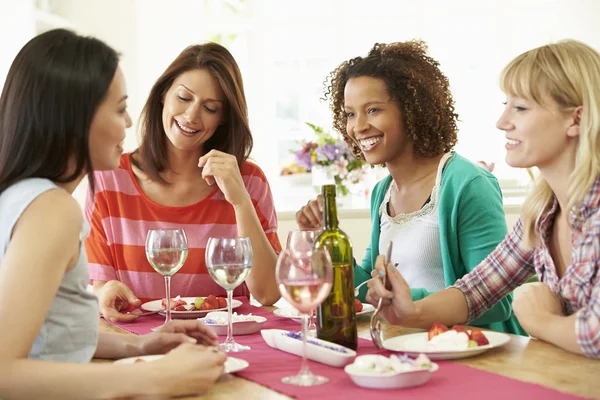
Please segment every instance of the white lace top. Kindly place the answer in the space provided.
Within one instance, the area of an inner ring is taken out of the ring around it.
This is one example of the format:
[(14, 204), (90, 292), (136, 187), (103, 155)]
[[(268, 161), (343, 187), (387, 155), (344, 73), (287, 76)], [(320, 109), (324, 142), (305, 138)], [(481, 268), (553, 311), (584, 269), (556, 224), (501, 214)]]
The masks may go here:
[(389, 216), (388, 207), (392, 188), (395, 184), (393, 180), (387, 191), (379, 211), (380, 217), (380, 229), (379, 254), (385, 254), (389, 241), (393, 240), (393, 249), (391, 261), (398, 264), (397, 266), (409, 285), (414, 288), (423, 288), (429, 291), (439, 291), (446, 287), (444, 278), (441, 252), (438, 213), (438, 200), (443, 168), (453, 153), (446, 153), (439, 162), (434, 188), (431, 193), (430, 201), (416, 212), (405, 214), (399, 214), (394, 217)]

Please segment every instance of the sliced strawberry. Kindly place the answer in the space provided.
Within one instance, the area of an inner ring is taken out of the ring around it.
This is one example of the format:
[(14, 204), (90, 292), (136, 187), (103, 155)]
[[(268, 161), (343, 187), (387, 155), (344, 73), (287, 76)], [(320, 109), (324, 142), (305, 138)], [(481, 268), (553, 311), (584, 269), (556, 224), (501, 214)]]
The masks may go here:
[(363, 304), (357, 299), (355, 299), (355, 303), (356, 311), (357, 313), (362, 311), (363, 309)]
[(471, 340), (476, 341), (479, 346), (483, 346), (489, 344), (489, 342), (487, 338), (483, 332), (479, 329), (475, 328), (471, 328)]
[(219, 308), (226, 308), (227, 306), (227, 299), (226, 299), (222, 297), (217, 297), (218, 307)]
[(428, 333), (428, 340), (430, 340), (434, 337), (438, 335), (447, 331), (449, 330), (446, 326), (436, 322), (432, 326), (429, 330)]
[(465, 327), (461, 325), (455, 325), (450, 329), (458, 332), (462, 332), (465, 333), (471, 340), (471, 337), (469, 333)]
[[(182, 305), (186, 305), (188, 303), (184, 300), (182, 300), (179, 296), (175, 298), (171, 298), (170, 305), (171, 310), (173, 310)], [(161, 305), (164, 310), (166, 307), (166, 300), (164, 297), (161, 302)]]

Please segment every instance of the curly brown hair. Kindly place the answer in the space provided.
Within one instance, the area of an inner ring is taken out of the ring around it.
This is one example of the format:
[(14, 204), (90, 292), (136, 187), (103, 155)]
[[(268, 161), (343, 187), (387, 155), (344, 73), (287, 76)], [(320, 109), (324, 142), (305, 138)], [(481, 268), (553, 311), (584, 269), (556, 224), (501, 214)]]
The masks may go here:
[(346, 131), (347, 117), (344, 107), (344, 89), (349, 79), (364, 76), (382, 79), (385, 83), (388, 91), (393, 100), (397, 102), (403, 115), (406, 132), (414, 147), (415, 157), (430, 158), (450, 151), (457, 142), (457, 125), (458, 116), (455, 112), (454, 101), (450, 91), (448, 79), (439, 69), (439, 63), (428, 55), (426, 42), (418, 40), (385, 44), (376, 43), (366, 57), (357, 57), (344, 62), (330, 73), (325, 83), (325, 99), (329, 100), (333, 116), (333, 128), (340, 132), (356, 157), (365, 160), (362, 152), (357, 144), (349, 136)]

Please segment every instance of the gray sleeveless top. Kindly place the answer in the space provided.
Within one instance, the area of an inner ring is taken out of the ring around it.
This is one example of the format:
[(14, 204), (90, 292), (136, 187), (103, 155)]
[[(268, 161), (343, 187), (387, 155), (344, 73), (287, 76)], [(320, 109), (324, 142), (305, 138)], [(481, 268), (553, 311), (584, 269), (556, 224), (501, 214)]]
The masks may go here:
[[(98, 330), (99, 312), (97, 298), (93, 293), (87, 291), (88, 275), (87, 259), (83, 242), (90, 229), (84, 217), (83, 222), (79, 257), (76, 264), (73, 268), (66, 272), (49, 309), (39, 333), (29, 353), (29, 358), (34, 359), (82, 363), (89, 362), (95, 353), (98, 341)], [(24, 211), (34, 199), (46, 191), (56, 189), (63, 190), (49, 180), (38, 178), (31, 178), (19, 182), (6, 189), (0, 196), (0, 245), (3, 246), (0, 255), (0, 268), (2, 268), (2, 260), (10, 242), (14, 226)], [(24, 298), (36, 297), (34, 293), (23, 293)], [(32, 237), (32, 244), (37, 239)], [(0, 321), (3, 326), (7, 321)], [(38, 268), (44, 268), (43, 264)], [(23, 313), (27, 310), (25, 306)]]

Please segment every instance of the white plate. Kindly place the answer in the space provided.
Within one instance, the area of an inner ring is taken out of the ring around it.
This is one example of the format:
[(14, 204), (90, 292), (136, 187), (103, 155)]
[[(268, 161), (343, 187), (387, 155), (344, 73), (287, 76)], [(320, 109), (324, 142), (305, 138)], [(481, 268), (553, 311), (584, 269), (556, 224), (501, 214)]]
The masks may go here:
[(355, 363), (353, 363), (345, 366), (344, 370), (350, 377), (353, 382), (358, 386), (367, 388), (382, 389), (389, 389), (406, 388), (418, 386), (425, 384), (430, 378), (432, 373), (438, 370), (438, 364), (432, 363), (431, 368), (419, 370), (399, 372), (380, 373), (374, 372), (368, 372), (363, 370), (357, 369)]
[[(189, 319), (202, 317), (208, 313), (214, 311), (220, 311), (227, 310), (227, 308), (218, 308), (220, 309), (206, 310), (182, 311), (171, 311), (171, 315), (173, 319)], [(150, 311), (159, 312), (160, 315), (164, 315), (165, 312), (162, 307), (162, 299), (148, 302), (141, 305), (141, 309), (146, 311)], [(242, 302), (233, 298), (232, 305), (232, 309), (242, 306)], [(182, 297), (181, 299), (186, 301), (189, 304), (193, 304), (196, 298), (197, 297)]]
[[(263, 317), (259, 316), (252, 316), (253, 320), (241, 321), (232, 321), (232, 335), (246, 335), (255, 333), (259, 331), (264, 323), (267, 319)], [(211, 328), (217, 335), (223, 336), (227, 335), (228, 324), (220, 324), (212, 323), (205, 317), (203, 318), (197, 318), (201, 321), (207, 326)], [(225, 316), (228, 313), (224, 312)]]
[[(307, 358), (321, 363), (335, 367), (342, 367), (350, 363), (356, 357), (356, 352), (348, 348), (316, 338), (311, 338), (308, 340), (323, 344), (319, 345), (307, 342)], [(262, 329), (261, 334), (266, 343), (271, 347), (302, 357), (303, 353), (302, 350), (302, 340), (286, 336), (288, 331), (276, 329)], [(330, 348), (324, 347), (322, 345), (338, 348), (343, 351), (337, 351)]]
[(510, 341), (510, 336), (503, 333), (492, 331), (483, 331), (489, 342), (487, 345), (452, 351), (444, 350), (436, 351), (432, 351), (427, 347), (428, 339), (428, 332), (403, 335), (388, 339), (383, 341), (383, 347), (390, 351), (401, 352), (413, 357), (418, 356), (421, 352), (432, 360), (450, 360), (471, 357), (485, 352), (493, 348), (502, 346)]
[[(282, 307), (284, 308), (279, 308), (273, 311), (274, 315), (282, 317), (290, 318), (298, 322), (301, 322), (301, 318), (299, 314), (298, 310), (292, 307)], [(363, 310), (355, 315), (362, 315), (371, 313), (376, 309), (373, 305), (367, 303), (363, 303)]]
[[(230, 357), (229, 356), (225, 362), (225, 368), (224, 373), (234, 373), (244, 369), (250, 365), (246, 360)], [(155, 361), (165, 356), (163, 355), (147, 355), (145, 356), (133, 357), (116, 360), (114, 363), (119, 364), (132, 364), (140, 359), (144, 361), (149, 362)]]

